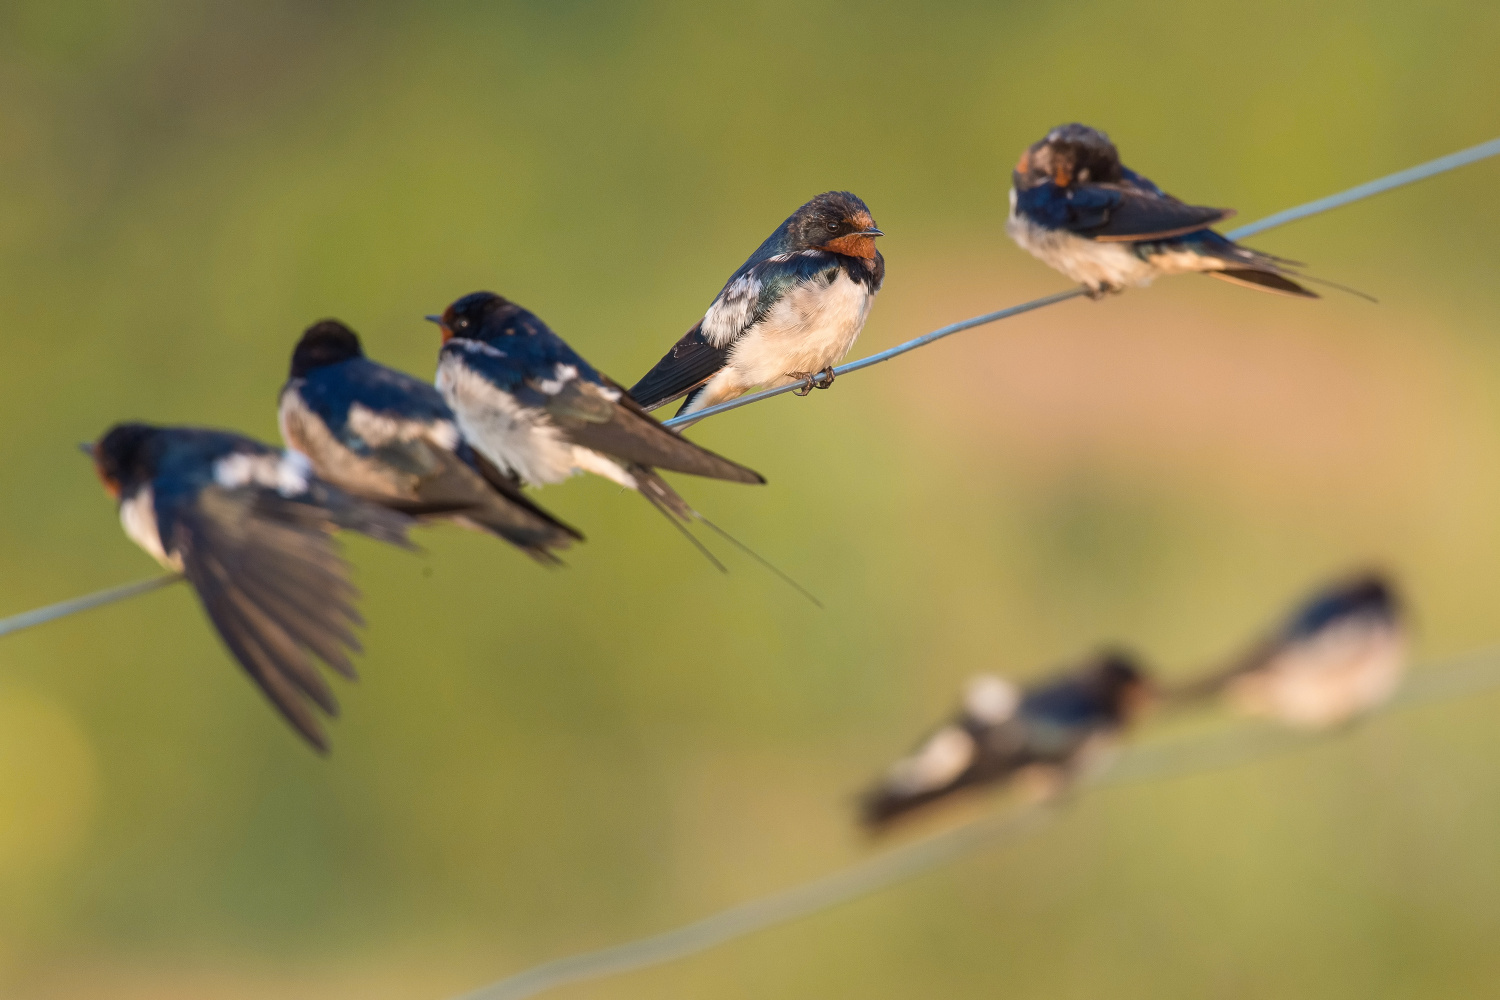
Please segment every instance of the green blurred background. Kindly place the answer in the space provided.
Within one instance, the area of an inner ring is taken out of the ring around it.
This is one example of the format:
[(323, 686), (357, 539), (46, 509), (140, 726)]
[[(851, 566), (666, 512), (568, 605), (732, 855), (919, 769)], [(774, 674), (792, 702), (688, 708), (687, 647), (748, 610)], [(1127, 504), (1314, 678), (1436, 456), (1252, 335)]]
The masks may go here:
[[(361, 684), (346, 686), (331, 759), (307, 753), (232, 665), (186, 589), (176, 588), (5, 639), (0, 647), (0, 996), (440, 998), (552, 956), (653, 932), (864, 857), (876, 848), (850, 825), (853, 793), (950, 706), (964, 677), (984, 668), (1030, 677), (1106, 639), (1130, 644), (1178, 675), (1232, 649), (1323, 576), (1372, 562), (1399, 572), (1415, 602), (1426, 661), (1500, 640), (1500, 283), (1495, 282), (1500, 166), (1491, 162), (1274, 232), (1253, 242), (1381, 298), (1291, 301), (1190, 277), (1100, 303), (1072, 302), (945, 342), (801, 400), (787, 397), (702, 424), (694, 438), (766, 473), (763, 490), (679, 478), (685, 495), (822, 595), (821, 614), (740, 556), (721, 578), (641, 502), (596, 479), (548, 489), (543, 503), (590, 534), (562, 572), (545, 573), (499, 543), (447, 527), (423, 532), (420, 558), (351, 541), (369, 625)], [(0, 460), (0, 612), (17, 611), (150, 574), (74, 445), (121, 418), (220, 425), (275, 439), (274, 401), (294, 338), (312, 319), (341, 316), (380, 360), (430, 375), (437, 336), (419, 317), (478, 287), (529, 305), (606, 371), (632, 382), (705, 308), (728, 274), (791, 209), (822, 189), (854, 189), (887, 233), (888, 278), (856, 355), (964, 317), (1067, 287), (1003, 237), (1009, 169), (1023, 147), (1063, 120), (1108, 128), (1131, 164), (1190, 201), (1237, 206), (1244, 221), (1493, 137), (1500, 129), (1500, 8), (1491, 3), (1162, 3), (317, 4), (12, 0), (0, 8)], [(1393, 715), (1297, 758), (1089, 797), (1039, 839), (984, 854), (870, 899), (672, 966), (560, 992), (559, 997), (1422, 997), (1487, 993), (1500, 973), (1500, 694)], [(903, 836), (957, 822), (959, 807)]]

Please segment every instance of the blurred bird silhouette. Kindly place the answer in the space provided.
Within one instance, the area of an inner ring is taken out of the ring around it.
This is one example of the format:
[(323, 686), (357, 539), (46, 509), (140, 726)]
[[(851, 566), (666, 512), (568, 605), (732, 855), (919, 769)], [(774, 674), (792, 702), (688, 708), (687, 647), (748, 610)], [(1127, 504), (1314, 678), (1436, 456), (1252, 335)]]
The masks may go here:
[(325, 320), (307, 328), (293, 352), (289, 379), (280, 393), (280, 429), (286, 444), (309, 458), (317, 476), (354, 495), (421, 518), (445, 518), (504, 538), (541, 563), (558, 562), (552, 550), (565, 548), (582, 535), (546, 512), (524, 494), (517, 480), (474, 451), (458, 430), (456, 418), (436, 388), (414, 377), (368, 360), (355, 333), (337, 320)]
[(1287, 619), (1222, 670), (1172, 693), (1175, 701), (1188, 703), (1222, 695), (1241, 713), (1273, 719), (1296, 728), (1319, 729), (1342, 724), (1381, 705), (1394, 694), (1406, 669), (1408, 633), (1402, 604), (1392, 584), (1379, 574), (1365, 573), (1333, 584), (1308, 597)]
[(82, 446), (93, 458), (101, 480), (118, 502), (125, 533), (164, 566), (186, 575), (228, 649), (280, 712), (314, 748), (326, 752), (327, 742), (314, 707), (334, 717), (339, 707), (312, 656), (352, 680), (356, 674), (346, 652), (360, 649), (352, 628), (362, 623), (353, 605), (357, 595), (331, 537), (337, 529), (349, 529), (405, 548), (409, 517), (354, 497), (314, 477), (305, 458), (230, 432), (126, 423), (114, 426), (95, 444)]
[(1167, 194), (1148, 179), (1123, 166), (1115, 147), (1104, 132), (1076, 123), (1057, 127), (1023, 153), (1013, 172), (1007, 232), (1018, 245), (1073, 280), (1084, 284), (1092, 297), (1150, 283), (1160, 275), (1196, 272), (1265, 291), (1317, 299), (1318, 295), (1298, 282), (1315, 281), (1369, 299), (1368, 295), (1297, 273), (1299, 264), (1244, 247), (1208, 228), (1233, 216), (1235, 210), (1189, 205)]
[(827, 192), (812, 199), (787, 218), (731, 277), (701, 319), (629, 392), (648, 411), (686, 394), (679, 417), (734, 398), (759, 385), (768, 388), (802, 381), (801, 394), (833, 384), (833, 368), (850, 350), (861, 331), (874, 298), (882, 285), (886, 265), (874, 242), (881, 234), (864, 202), (849, 192)]
[(926, 738), (914, 753), (896, 762), (862, 800), (864, 823), (877, 828), (904, 814), (969, 787), (1009, 782), (1024, 775), (1038, 780), (1048, 794), (1060, 791), (1112, 746), (1150, 700), (1152, 686), (1144, 668), (1129, 654), (1106, 650), (1023, 691), (1002, 677), (981, 674), (968, 684), (960, 709), (950, 721)]

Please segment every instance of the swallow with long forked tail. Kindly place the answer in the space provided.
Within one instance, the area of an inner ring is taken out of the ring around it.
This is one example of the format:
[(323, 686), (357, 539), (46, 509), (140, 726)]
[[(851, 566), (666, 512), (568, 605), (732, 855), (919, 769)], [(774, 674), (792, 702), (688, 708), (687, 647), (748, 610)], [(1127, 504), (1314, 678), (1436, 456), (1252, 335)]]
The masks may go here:
[[(1117, 149), (1104, 132), (1076, 123), (1057, 127), (1023, 153), (1013, 172), (1007, 232), (1017, 244), (1043, 262), (1085, 286), (1093, 297), (1151, 283), (1158, 275), (1200, 273), (1261, 290), (1308, 298), (1320, 297), (1298, 281), (1318, 281), (1296, 271), (1297, 263), (1243, 247), (1209, 228), (1235, 215), (1235, 210), (1185, 204), (1121, 163)], [(1333, 286), (1368, 299), (1363, 293)]]
[(1025, 773), (1039, 775), (1054, 792), (1062, 789), (1115, 741), (1149, 701), (1153, 690), (1144, 668), (1130, 654), (1107, 650), (1024, 691), (999, 676), (983, 674), (970, 682), (958, 714), (923, 741), (915, 752), (895, 763), (862, 800), (864, 823), (878, 827), (918, 808), (970, 787), (1005, 783)]
[(309, 458), (316, 475), (350, 493), (416, 517), (448, 519), (502, 537), (541, 563), (557, 563), (553, 550), (565, 548), (583, 536), (545, 511), (524, 494), (516, 480), (476, 452), (460, 433), (455, 416), (436, 387), (366, 358), (357, 334), (336, 320), (325, 320), (308, 327), (293, 351), (289, 378), (280, 396), (279, 423), (286, 444)]
[(833, 368), (850, 350), (861, 331), (885, 274), (884, 258), (876, 248), (876, 238), (882, 235), (864, 202), (849, 192), (826, 192), (809, 201), (783, 222), (730, 278), (702, 318), (629, 392), (648, 411), (685, 395), (678, 417), (740, 396), (751, 389), (804, 382), (801, 394), (833, 384)]
[(591, 472), (641, 494), (662, 513), (721, 571), (725, 568), (680, 522), (701, 521), (817, 603), (801, 586), (691, 507), (656, 471), (661, 469), (749, 484), (766, 482), (758, 473), (699, 446), (654, 420), (622, 387), (596, 370), (532, 312), (491, 292), (476, 292), (458, 299), (440, 316), (427, 316), (443, 330), (436, 385), (457, 417), (459, 428), (475, 450), (501, 470), (531, 485), (555, 484), (579, 472)]
[(351, 680), (356, 675), (347, 653), (360, 649), (352, 630), (362, 622), (353, 605), (357, 595), (331, 537), (340, 528), (404, 547), (411, 518), (354, 497), (314, 477), (305, 458), (226, 431), (122, 423), (85, 449), (93, 457), (101, 480), (117, 500), (124, 532), (162, 565), (187, 576), (226, 647), (283, 716), (321, 753), (328, 745), (315, 708), (336, 716), (339, 707), (313, 656)]

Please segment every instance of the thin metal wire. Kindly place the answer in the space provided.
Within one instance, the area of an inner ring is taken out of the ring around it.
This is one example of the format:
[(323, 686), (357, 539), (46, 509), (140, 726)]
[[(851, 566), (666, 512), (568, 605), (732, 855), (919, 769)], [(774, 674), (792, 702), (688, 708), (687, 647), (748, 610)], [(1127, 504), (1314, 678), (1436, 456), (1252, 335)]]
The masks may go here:
[[(1237, 239), (1316, 214), (1500, 154), (1500, 138), (1387, 176), (1334, 195), (1290, 209), (1228, 232), (1227, 237)], [(834, 368), (835, 377), (870, 367), (957, 333), (1082, 296), (1086, 290), (1075, 288), (946, 326), (880, 352)], [(0, 635), (155, 589), (151, 581), (143, 581), (0, 620)], [(799, 389), (801, 384), (794, 383), (748, 395), (698, 411), (688, 416), (668, 419), (662, 424), (671, 427), (699, 420)]]
[(25, 612), (0, 620), (0, 636), (11, 633), (76, 613), (148, 593), (184, 579), (180, 574), (167, 574), (161, 576), (122, 585), (81, 597)]
[[(563, 986), (664, 964), (702, 952), (735, 939), (853, 901), (996, 844), (1023, 839), (1060, 814), (1062, 803), (1001, 808), (969, 823), (890, 850), (810, 882), (743, 903), (675, 929), (627, 943), (546, 962), (462, 996), (456, 1000), (520, 1000)], [(1225, 770), (1330, 742), (1352, 731), (1352, 727), (1308, 734), (1265, 724), (1245, 724), (1205, 735), (1186, 736), (1127, 748), (1109, 768), (1084, 784), (1068, 801), (1089, 789), (1123, 786)], [(1362, 721), (1403, 709), (1466, 696), (1500, 686), (1500, 647), (1489, 647), (1413, 673), (1394, 699)]]
[(1241, 239), (1274, 227), (1360, 200), (1500, 154), (1500, 137), (1475, 146), (1384, 177), (1331, 196), (1280, 212), (1241, 227), (1226, 234), (1232, 239)]
[[(1444, 156), (1330, 196), (1283, 211), (1227, 232), (1226, 237), (1236, 240), (1366, 198), (1500, 154), (1500, 137), (1466, 150)], [(883, 351), (834, 368), (835, 377), (870, 367), (965, 330), (995, 322), (1084, 295), (1086, 289), (1076, 288), (946, 326)], [(682, 416), (662, 421), (669, 428), (696, 421), (800, 389), (804, 383), (793, 383), (744, 396)]]

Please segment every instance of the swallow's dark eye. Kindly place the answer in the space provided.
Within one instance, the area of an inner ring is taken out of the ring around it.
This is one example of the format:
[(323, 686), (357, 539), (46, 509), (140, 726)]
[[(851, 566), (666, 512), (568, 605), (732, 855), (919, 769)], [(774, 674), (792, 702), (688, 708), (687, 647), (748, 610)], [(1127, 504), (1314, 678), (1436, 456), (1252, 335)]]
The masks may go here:
[(827, 221), (826, 226), (829, 232), (836, 232), (838, 229), (838, 223), (835, 221)]
[(466, 329), (469, 325), (469, 320), (466, 318), (457, 318), (453, 325), (455, 329)]

